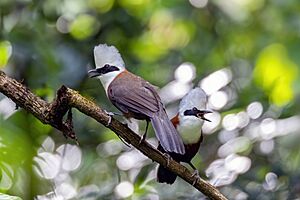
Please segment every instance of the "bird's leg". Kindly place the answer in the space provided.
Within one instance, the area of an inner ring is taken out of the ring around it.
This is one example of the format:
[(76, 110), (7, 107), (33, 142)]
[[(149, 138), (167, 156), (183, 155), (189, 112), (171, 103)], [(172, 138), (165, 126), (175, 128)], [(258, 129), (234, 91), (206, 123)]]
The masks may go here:
[(145, 141), (147, 135), (148, 125), (149, 127), (149, 122), (150, 121), (146, 120), (146, 129), (143, 135), (142, 136), (141, 140), (140, 138), (139, 144), (140, 144), (144, 141)]
[(192, 175), (192, 177), (195, 177), (195, 179), (192, 184), (194, 186), (200, 179), (199, 172), (195, 166), (191, 163), (191, 160), (188, 164), (192, 167), (194, 171)]
[(124, 115), (121, 113), (111, 112), (104, 110), (104, 111), (109, 117), (109, 119), (106, 126), (109, 126), (111, 122), (112, 118), (112, 116), (116, 115), (120, 116)]
[(163, 153), (163, 154), (166, 158), (167, 162), (166, 160), (167, 164), (166, 162), (166, 167), (170, 166), (169, 165), (169, 163), (172, 158), (168, 153)]

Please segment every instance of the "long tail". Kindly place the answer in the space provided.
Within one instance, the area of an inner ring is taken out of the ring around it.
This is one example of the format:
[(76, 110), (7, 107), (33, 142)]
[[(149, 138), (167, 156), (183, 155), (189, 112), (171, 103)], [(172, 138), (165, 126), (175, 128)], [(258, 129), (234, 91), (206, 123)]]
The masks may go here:
[(157, 173), (157, 181), (161, 183), (173, 184), (175, 182), (177, 175), (165, 168), (161, 165), (159, 165)]
[(175, 128), (169, 119), (164, 109), (163, 108), (158, 112), (151, 118), (151, 122), (155, 132), (156, 136), (158, 139), (161, 145), (166, 152), (174, 152), (180, 154), (184, 154), (185, 150), (183, 142), (180, 136), (177, 132)]

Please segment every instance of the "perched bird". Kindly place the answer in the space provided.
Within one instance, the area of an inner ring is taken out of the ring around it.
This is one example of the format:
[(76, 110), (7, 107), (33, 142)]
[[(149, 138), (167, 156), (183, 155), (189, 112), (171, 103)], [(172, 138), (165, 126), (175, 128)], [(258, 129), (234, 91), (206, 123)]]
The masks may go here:
[(118, 50), (113, 46), (108, 46), (105, 44), (100, 44), (94, 48), (94, 53), (96, 68), (88, 72), (90, 76), (99, 78), (105, 89), (107, 95), (112, 104), (120, 110), (126, 118), (134, 118), (140, 120), (146, 120), (147, 124), (143, 140), (145, 139), (149, 122), (150, 120), (153, 126), (156, 136), (165, 152), (173, 152), (179, 154), (184, 154), (185, 152), (183, 142), (172, 123), (170, 122), (160, 98), (154, 88), (150, 83), (126, 70), (124, 62)]
[[(197, 87), (192, 89), (188, 94), (184, 96), (180, 103), (179, 108), (179, 112), (171, 121), (176, 128), (183, 141), (185, 149), (185, 153), (182, 155), (174, 153), (168, 153), (175, 161), (188, 163), (195, 171), (194, 175), (198, 175), (198, 171), (191, 162), (191, 161), (198, 151), (200, 147), (203, 137), (201, 129), (204, 122), (204, 120), (209, 121), (204, 115), (212, 112), (207, 110), (206, 109), (207, 97), (204, 91), (201, 88)], [(157, 172), (157, 181), (163, 183), (173, 184), (175, 182), (177, 175), (160, 165)], [(163, 148), (159, 144), (158, 148), (160, 151), (164, 152)]]

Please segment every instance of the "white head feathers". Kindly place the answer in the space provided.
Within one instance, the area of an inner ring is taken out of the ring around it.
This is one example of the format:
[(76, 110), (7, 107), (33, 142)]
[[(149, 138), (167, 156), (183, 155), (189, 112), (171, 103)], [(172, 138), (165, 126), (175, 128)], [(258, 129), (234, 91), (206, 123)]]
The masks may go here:
[(109, 64), (117, 67), (121, 69), (125, 69), (125, 65), (123, 60), (119, 52), (116, 47), (112, 46), (108, 46), (107, 44), (99, 44), (97, 47), (96, 45), (94, 49), (94, 53), (96, 68), (102, 68), (105, 64)]
[(181, 101), (179, 107), (179, 113), (183, 115), (183, 112), (186, 110), (191, 109), (194, 107), (195, 107), (200, 110), (206, 109), (207, 98), (206, 94), (201, 88), (197, 87), (193, 89), (190, 92), (184, 96)]

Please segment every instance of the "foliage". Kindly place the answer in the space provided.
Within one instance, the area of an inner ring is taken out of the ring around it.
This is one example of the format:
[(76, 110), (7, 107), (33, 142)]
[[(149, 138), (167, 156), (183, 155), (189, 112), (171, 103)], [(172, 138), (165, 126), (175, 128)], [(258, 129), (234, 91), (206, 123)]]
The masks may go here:
[[(298, 142), (300, 130), (299, 121), (299, 71), (300, 59), (299, 30), (300, 5), (299, 1), (237, 0), (216, 1), (198, 0), (181, 1), (177, 0), (134, 0), (46, 0), (42, 1), (26, 0), (5, 0), (0, 2), (0, 68), (25, 84), (37, 94), (50, 102), (54, 97), (55, 91), (63, 84), (76, 89), (82, 94), (96, 101), (108, 110), (114, 111), (98, 81), (87, 78), (87, 70), (94, 67), (93, 47), (101, 42), (114, 45), (120, 50), (129, 70), (161, 88), (160, 94), (167, 107), (170, 117), (176, 113), (179, 99), (194, 86), (198, 84), (205, 90), (209, 97), (209, 108), (215, 112), (208, 117), (213, 121), (204, 125), (205, 139), (198, 156), (192, 162), (198, 166), (202, 177), (207, 177), (214, 184), (220, 186), (221, 191), (231, 199), (292, 199), (299, 198), (300, 189), (299, 184), (300, 151)], [(15, 105), (1, 95), (0, 105), (0, 192), (19, 196), (23, 199), (49, 199), (53, 197), (68, 199), (112, 199), (117, 198), (140, 199), (175, 199), (180, 198), (195, 199), (203, 196), (179, 179), (171, 186), (155, 182), (156, 165), (135, 150), (127, 147), (111, 132), (78, 112), (74, 112), (75, 128), (81, 146), (75, 146), (72, 141), (66, 141), (58, 131), (42, 124), (32, 116), (21, 109), (15, 110)], [(143, 132), (145, 124), (139, 121), (140, 132)], [(148, 140), (154, 143), (153, 132)]]

